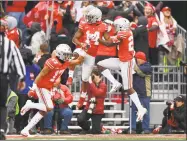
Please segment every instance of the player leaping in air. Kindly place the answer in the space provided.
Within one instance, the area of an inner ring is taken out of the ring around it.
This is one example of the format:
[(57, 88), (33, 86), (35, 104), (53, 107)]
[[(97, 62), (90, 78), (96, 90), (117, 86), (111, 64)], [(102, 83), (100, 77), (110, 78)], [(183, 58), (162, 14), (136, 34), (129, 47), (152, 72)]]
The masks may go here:
[(133, 34), (131, 30), (130, 29), (130, 23), (127, 19), (123, 18), (121, 18), (114, 21), (114, 25), (117, 32), (117, 35), (110, 38), (112, 39), (107, 41), (100, 38), (98, 41), (106, 46), (111, 46), (118, 45), (118, 58), (112, 58), (106, 59), (102, 61), (98, 62), (98, 66), (99, 65), (106, 68), (117, 70), (121, 70), (121, 74), (123, 83), (123, 87), (125, 91), (126, 89), (128, 93), (129, 94), (131, 99), (134, 103), (136, 106), (138, 110), (137, 117), (137, 121), (139, 121), (143, 119), (144, 114), (146, 114), (147, 110), (141, 105), (140, 101), (136, 92), (133, 88), (133, 77), (133, 70), (135, 61), (134, 60), (134, 53), (135, 55), (134, 47)]

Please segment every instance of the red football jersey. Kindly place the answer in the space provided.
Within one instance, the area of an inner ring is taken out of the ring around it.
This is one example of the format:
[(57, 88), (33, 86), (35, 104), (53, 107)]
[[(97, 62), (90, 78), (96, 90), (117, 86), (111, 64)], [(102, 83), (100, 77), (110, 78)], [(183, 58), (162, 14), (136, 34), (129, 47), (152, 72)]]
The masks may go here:
[(58, 59), (56, 58), (52, 58), (48, 59), (45, 63), (44, 67), (47, 66), (51, 71), (37, 83), (37, 86), (40, 88), (45, 88), (49, 90), (52, 88), (53, 88), (53, 86), (57, 79), (62, 75), (65, 70), (69, 65), (69, 62), (65, 62), (64, 64), (60, 63)]
[[(110, 47), (106, 47), (105, 45), (101, 44), (99, 44), (98, 51), (97, 50), (97, 55), (112, 56), (116, 56), (116, 46)], [(114, 26), (110, 26), (112, 27), (110, 31), (107, 33), (111, 36), (114, 36), (116, 32)]]
[(101, 38), (102, 38), (102, 37), (107, 30), (107, 24), (103, 23), (104, 22), (99, 22), (95, 24), (89, 24), (85, 22), (81, 24), (80, 23), (79, 27), (83, 32), (83, 38), (85, 39), (85, 43), (87, 43), (90, 47), (88, 49), (87, 54), (88, 54), (94, 57), (97, 55), (98, 45), (99, 47), (98, 39)]
[(118, 56), (120, 60), (120, 61), (125, 62), (126, 62), (132, 59), (134, 54), (134, 45), (133, 34), (131, 30), (126, 30), (128, 31), (119, 31), (117, 34), (116, 38), (119, 40), (121, 40), (121, 42), (118, 46), (119, 50), (118, 52)]

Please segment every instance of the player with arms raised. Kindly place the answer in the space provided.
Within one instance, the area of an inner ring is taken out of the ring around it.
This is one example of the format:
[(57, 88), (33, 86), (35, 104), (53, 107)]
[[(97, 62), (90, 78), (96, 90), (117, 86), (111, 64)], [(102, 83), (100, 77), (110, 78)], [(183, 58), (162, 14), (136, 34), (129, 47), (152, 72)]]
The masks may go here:
[(39, 122), (44, 116), (47, 112), (52, 110), (53, 109), (53, 105), (51, 91), (53, 88), (54, 84), (59, 77), (61, 77), (61, 76), (66, 68), (69, 67), (70, 62), (69, 61), (72, 56), (71, 48), (67, 45), (65, 44), (61, 44), (56, 47), (55, 54), (56, 56), (47, 60), (45, 63), (44, 67), (36, 78), (32, 88), (31, 87), (32, 91), (35, 91), (39, 100), (39, 103), (34, 103), (30, 100), (29, 99), (21, 110), (21, 115), (23, 115), (28, 111), (31, 109), (37, 109), (39, 110), (31, 120), (25, 128), (21, 131), (21, 135), (25, 136), (29, 136), (29, 130)]
[(121, 18), (114, 21), (114, 25), (117, 32), (117, 35), (110, 38), (112, 39), (108, 41), (102, 40), (101, 37), (98, 41), (106, 46), (109, 46), (118, 45), (118, 58), (110, 58), (99, 62), (98, 65), (102, 66), (103, 67), (112, 69), (117, 70), (115, 69), (121, 70), (121, 74), (123, 83), (123, 86), (124, 90), (128, 90), (127, 91), (130, 96), (130, 97), (136, 106), (138, 110), (137, 117), (137, 121), (138, 121), (142, 120), (144, 115), (147, 111), (145, 108), (143, 108), (139, 100), (138, 96), (136, 92), (133, 88), (132, 82), (133, 78), (133, 70), (134, 64), (135, 62), (133, 58), (135, 53), (134, 48), (133, 34), (131, 30), (130, 29), (130, 23), (127, 19), (123, 18)]

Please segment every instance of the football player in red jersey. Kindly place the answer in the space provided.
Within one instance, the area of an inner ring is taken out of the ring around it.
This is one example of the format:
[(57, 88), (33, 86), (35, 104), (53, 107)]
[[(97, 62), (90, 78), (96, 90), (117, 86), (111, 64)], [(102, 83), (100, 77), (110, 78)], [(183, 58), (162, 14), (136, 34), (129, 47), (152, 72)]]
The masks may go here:
[[(80, 47), (79, 45), (75, 43), (76, 44), (76, 48), (73, 53), (74, 55), (74, 59), (77, 59), (78, 63), (74, 65), (80, 65), (84, 60), (84, 56), (85, 52), (84, 54), (85, 51), (81, 49), (81, 45)], [(96, 8), (92, 5), (88, 5), (83, 11), (84, 15), (83, 13), (83, 16), (80, 20), (79, 24), (80, 26), (85, 24), (86, 20), (85, 16), (94, 8)], [(75, 66), (71, 65), (69, 69), (69, 77), (67, 81), (66, 85), (72, 85), (74, 72)], [(78, 42), (85, 42), (86, 38), (85, 36), (81, 36), (78, 40), (80, 41)]]
[(137, 121), (139, 121), (143, 119), (144, 114), (146, 114), (147, 110), (141, 105), (140, 101), (136, 92), (133, 88), (132, 82), (133, 78), (133, 70), (135, 61), (134, 60), (134, 53), (135, 55), (134, 47), (133, 34), (131, 30), (130, 29), (130, 23), (127, 19), (123, 18), (121, 18), (114, 21), (114, 25), (118, 35), (111, 37), (112, 41), (107, 41), (100, 39), (99, 38), (99, 42), (107, 46), (112, 46), (118, 44), (118, 58), (110, 58), (99, 62), (98, 65), (108, 68), (116, 70), (121, 70), (121, 74), (123, 83), (123, 87), (125, 91), (126, 89), (128, 93), (129, 94), (131, 99), (134, 103), (136, 106), (138, 110), (137, 117)]
[[(82, 82), (81, 93), (81, 97), (86, 97), (87, 91), (87, 86), (89, 78), (91, 74), (93, 68), (95, 64), (95, 56), (96, 58), (99, 43), (98, 40), (99, 38), (104, 37), (107, 41), (109, 38), (109, 37), (107, 33), (107, 25), (101, 21), (102, 16), (102, 12), (98, 8), (94, 8), (88, 12), (85, 17), (86, 22), (82, 22), (79, 26), (79, 28), (77, 32), (75, 34), (72, 41), (78, 46), (82, 49), (84, 60), (82, 66)], [(84, 42), (80, 42), (80, 40), (78, 39), (82, 38), (82, 37), (86, 38)], [(77, 107), (79, 108), (82, 106), (78, 104)]]
[[(112, 84), (112, 88), (109, 93), (111, 94), (112, 93), (116, 91), (122, 87), (122, 84), (117, 81), (111, 73), (109, 69), (106, 69), (101, 66), (98, 65), (98, 61), (99, 62), (106, 59), (111, 58), (116, 58), (117, 56), (117, 50), (116, 48), (118, 47), (114, 46), (109, 48), (102, 44), (99, 44), (98, 50), (97, 53), (96, 59), (95, 61), (103, 76), (109, 80)], [(113, 21), (111, 21), (107, 19), (104, 21), (108, 26), (108, 33), (110, 36), (114, 36), (116, 33), (115, 28), (113, 24)]]
[(25, 136), (29, 136), (29, 130), (41, 120), (47, 112), (52, 110), (53, 108), (53, 103), (51, 99), (51, 91), (54, 86), (54, 84), (59, 77), (61, 76), (64, 71), (69, 65), (69, 61), (72, 55), (71, 48), (66, 44), (61, 44), (57, 46), (55, 52), (56, 57), (51, 58), (46, 61), (44, 67), (36, 78), (32, 88), (31, 89), (35, 91), (39, 100), (39, 103), (34, 103), (30, 100), (28, 100), (21, 110), (21, 115), (23, 115), (28, 111), (31, 109), (37, 109), (39, 110), (36, 114), (31, 120), (25, 128), (21, 131), (21, 135)]

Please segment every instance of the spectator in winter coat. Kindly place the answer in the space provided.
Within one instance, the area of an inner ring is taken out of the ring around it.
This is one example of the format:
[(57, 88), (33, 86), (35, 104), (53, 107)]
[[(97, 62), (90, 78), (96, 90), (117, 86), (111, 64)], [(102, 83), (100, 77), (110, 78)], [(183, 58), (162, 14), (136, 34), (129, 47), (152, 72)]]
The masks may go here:
[(59, 115), (61, 119), (64, 118), (61, 121), (60, 134), (70, 134), (70, 131), (68, 129), (68, 125), (71, 120), (73, 114), (72, 109), (69, 108), (68, 104), (69, 104), (73, 101), (73, 97), (68, 87), (64, 85), (60, 84), (60, 78), (56, 81), (55, 85), (55, 89), (54, 87), (52, 91), (53, 97), (53, 99), (55, 106), (54, 110), (51, 111), (47, 113), (47, 114), (44, 118), (44, 134), (50, 134), (52, 130), (52, 119), (55, 110), (59, 110), (60, 115)]
[(133, 30), (134, 40), (134, 48), (136, 52), (140, 51), (145, 53), (146, 54), (146, 58), (150, 58), (148, 57), (149, 55), (149, 49), (148, 34), (147, 28), (146, 26), (148, 22), (146, 17), (142, 16), (138, 17), (137, 23), (137, 27)]
[[(104, 103), (106, 95), (107, 89), (106, 85), (102, 80), (101, 74), (98, 69), (94, 69), (92, 72), (91, 76), (92, 80), (89, 85), (88, 96), (88, 98), (87, 103), (85, 108), (78, 116), (77, 121), (78, 119), (78, 125), (84, 130), (80, 133), (82, 134), (86, 133), (97, 134), (101, 134), (101, 121), (104, 115)], [(82, 106), (84, 102), (85, 98), (81, 97), (79, 101), (78, 108), (82, 107)], [(90, 122), (88, 121), (91, 117), (92, 123), (92, 128), (90, 131)]]
[(34, 22), (33, 22), (30, 29), (31, 33), (31, 41), (29, 46), (26, 47), (31, 50), (33, 55), (35, 55), (39, 53), (40, 49), (40, 45), (44, 43), (46, 43), (46, 39), (44, 31), (41, 29), (40, 23)]
[[(134, 71), (136, 72), (133, 76), (133, 87), (136, 91), (140, 100), (140, 101), (144, 108), (146, 108), (148, 112), (144, 115), (142, 123), (142, 133), (146, 134), (150, 133), (149, 127), (150, 121), (150, 114), (149, 116), (150, 111), (150, 107), (151, 89), (151, 78), (152, 70), (151, 66), (149, 62), (147, 62), (146, 55), (142, 52), (137, 52), (135, 55), (136, 60), (137, 64), (135, 67)], [(133, 102), (132, 107), (132, 127), (132, 132), (135, 133), (136, 133), (136, 112), (137, 110)]]
[(6, 1), (6, 11), (10, 17), (11, 16), (12, 16), (16, 18), (18, 22), (18, 28), (22, 30), (22, 33), (26, 27), (25, 26), (23, 22), (23, 18), (25, 15), (25, 8), (27, 4), (27, 1), (25, 0), (23, 1)]
[(157, 33), (159, 28), (158, 22), (155, 16), (154, 17), (155, 10), (154, 6), (152, 4), (148, 3), (145, 5), (144, 14), (147, 17), (148, 21), (148, 26), (147, 24), (148, 31), (149, 47), (149, 55), (150, 63), (153, 65), (158, 65), (158, 48), (156, 46), (157, 37)]
[(8, 22), (8, 29), (6, 33), (7, 37), (11, 40), (14, 41), (14, 42), (19, 49), (21, 42), (21, 32), (17, 27), (17, 23), (18, 23), (16, 19), (17, 18), (11, 17), (13, 16), (8, 16), (8, 18), (7, 16), (5, 20)]

